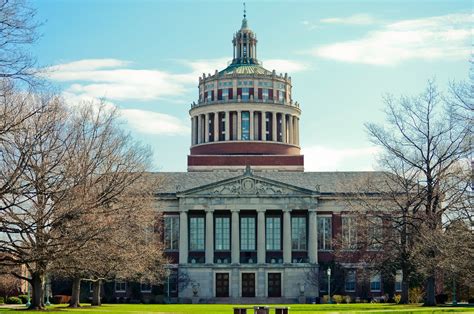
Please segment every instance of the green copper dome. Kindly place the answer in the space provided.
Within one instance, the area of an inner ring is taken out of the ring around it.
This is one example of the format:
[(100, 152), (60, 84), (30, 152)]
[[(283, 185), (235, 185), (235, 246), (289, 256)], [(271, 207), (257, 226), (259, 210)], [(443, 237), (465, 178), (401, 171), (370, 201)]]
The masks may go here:
[(231, 64), (225, 69), (219, 72), (219, 74), (224, 75), (230, 75), (235, 73), (238, 74), (248, 74), (246, 75), (255, 74), (260, 74), (271, 75), (272, 73), (273, 72), (267, 70), (261, 66), (257, 64)]

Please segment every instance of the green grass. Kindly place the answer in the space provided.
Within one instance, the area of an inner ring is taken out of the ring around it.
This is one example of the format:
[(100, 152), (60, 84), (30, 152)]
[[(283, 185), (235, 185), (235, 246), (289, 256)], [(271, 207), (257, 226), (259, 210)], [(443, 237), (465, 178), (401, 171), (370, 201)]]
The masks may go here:
[[(141, 304), (137, 305), (125, 304), (106, 304), (99, 307), (84, 306), (78, 309), (68, 309), (65, 305), (48, 307), (47, 313), (74, 313), (79, 314), (83, 313), (87, 314), (96, 313), (133, 314), (144, 313), (183, 313), (202, 314), (233, 313), (232, 308), (237, 305), (207, 304), (203, 305), (192, 305), (188, 304), (174, 305), (164, 305), (160, 304), (148, 305)], [(474, 307), (451, 307), (447, 306), (433, 307), (424, 307), (416, 305), (371, 304), (309, 305), (311, 304), (296, 304), (289, 305), (291, 314), (298, 314), (321, 313), (326, 314), (349, 313), (367, 313), (376, 314), (380, 313), (384, 314), (389, 313), (412, 313), (416, 314), (439, 313), (474, 313)], [(21, 309), (8, 309), (0, 307), (0, 313), (32, 313)], [(251, 309), (247, 311), (250, 314), (254, 313)], [(269, 312), (273, 314), (274, 310)]]

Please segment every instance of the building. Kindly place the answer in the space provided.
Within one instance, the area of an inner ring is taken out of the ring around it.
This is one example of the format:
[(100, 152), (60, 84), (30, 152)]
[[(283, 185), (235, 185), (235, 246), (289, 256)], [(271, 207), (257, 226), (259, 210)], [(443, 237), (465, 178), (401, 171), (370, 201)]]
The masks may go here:
[[(157, 191), (159, 207), (164, 213), (164, 239), (168, 255), (173, 264), (168, 265), (170, 274), (164, 291), (171, 297), (177, 297), (180, 301), (213, 302), (305, 302), (324, 293), (325, 285), (308, 284), (308, 276), (327, 271), (319, 266), (333, 260), (332, 238), (339, 233), (347, 234), (349, 243), (354, 232), (351, 216), (341, 201), (341, 186), (347, 186), (364, 176), (377, 176), (379, 173), (351, 172), (304, 172), (304, 156), (300, 154), (299, 137), (300, 105), (293, 99), (291, 77), (265, 69), (257, 58), (257, 39), (244, 16), (241, 27), (233, 36), (233, 60), (226, 69), (199, 78), (199, 100), (191, 105), (189, 112), (192, 126), (191, 145), (187, 172), (156, 173), (161, 183)], [(357, 263), (347, 262), (344, 277), (344, 295), (358, 296)], [(380, 296), (384, 290), (380, 274), (374, 273), (370, 279), (370, 296)]]

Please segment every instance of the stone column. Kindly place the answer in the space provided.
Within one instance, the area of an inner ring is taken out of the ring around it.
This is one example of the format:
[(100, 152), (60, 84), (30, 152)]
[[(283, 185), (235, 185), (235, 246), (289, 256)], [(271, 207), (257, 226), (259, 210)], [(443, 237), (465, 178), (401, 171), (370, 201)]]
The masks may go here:
[(291, 237), (292, 233), (291, 232), (291, 213), (289, 209), (285, 209), (283, 212), (283, 262), (286, 264), (291, 263), (292, 248), (291, 247), (292, 240)]
[(308, 239), (308, 254), (309, 262), (315, 265), (318, 261), (317, 254), (317, 245), (318, 247), (317, 238), (317, 218), (316, 209), (311, 209), (310, 208), (308, 217), (309, 221), (308, 226), (309, 226)]
[(187, 264), (188, 262), (188, 215), (187, 211), (182, 211), (180, 212), (179, 233), (180, 237), (179, 238), (179, 264)]
[(208, 264), (213, 264), (214, 256), (214, 235), (213, 210), (206, 210), (206, 219), (205, 226), (206, 230), (205, 237), (205, 263)]
[(282, 113), (282, 141), (283, 143), (287, 143), (286, 124), (286, 114), (284, 113)]
[(215, 112), (214, 115), (214, 142), (220, 141), (219, 140), (219, 112)]
[(197, 123), (198, 127), (197, 134), (198, 132), (197, 144), (203, 143), (202, 142), (202, 122), (201, 115), (197, 115)]
[(261, 209), (257, 210), (257, 260), (258, 264), (265, 264), (266, 256), (265, 235), (265, 230), (266, 226), (265, 221), (265, 211), (264, 209)]
[(225, 140), (228, 141), (230, 140), (230, 113), (229, 111), (225, 111)]
[(249, 111), (249, 119), (250, 135), (250, 140), (254, 140), (254, 111)]
[(191, 128), (192, 126), (191, 133), (191, 145), (195, 145), (195, 121), (194, 117), (191, 117)]
[(239, 264), (240, 262), (240, 247), (239, 226), (239, 211), (237, 210), (232, 210), (232, 223), (231, 227), (232, 231), (231, 244), (231, 258), (232, 264)]
[(297, 142), (296, 138), (297, 136), (297, 119), (294, 115), (293, 117), (293, 142), (296, 146)]
[(237, 140), (242, 140), (242, 137), (241, 133), (242, 127), (241, 129), (242, 122), (241, 111), (237, 111)]
[(293, 139), (293, 130), (294, 132), (293, 125), (293, 116), (291, 115), (289, 115), (289, 124), (288, 129), (289, 127), (289, 132), (288, 136), (289, 134), (288, 143), (290, 144), (294, 144)]
[(297, 116), (296, 119), (296, 137), (295, 139), (296, 145), (300, 146), (299, 145), (299, 120), (300, 120)]
[(277, 114), (276, 112), (272, 112), (272, 140), (276, 142), (277, 140)]
[(209, 113), (205, 113), (207, 114), (204, 114), (204, 138), (203, 142), (205, 143), (209, 142)]
[(265, 141), (266, 139), (266, 113), (267, 112), (263, 111), (261, 113), (261, 126), (262, 141)]

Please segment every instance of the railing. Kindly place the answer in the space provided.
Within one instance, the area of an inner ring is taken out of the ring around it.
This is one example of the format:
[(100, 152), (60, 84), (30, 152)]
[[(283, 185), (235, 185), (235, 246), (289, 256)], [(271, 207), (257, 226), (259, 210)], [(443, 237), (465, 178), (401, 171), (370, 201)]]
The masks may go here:
[(236, 99), (228, 99), (209, 101), (207, 100), (198, 102), (198, 103), (195, 102), (191, 103), (191, 109), (197, 107), (203, 106), (210, 105), (233, 103), (253, 103), (270, 104), (285, 105), (298, 108), (300, 107), (300, 104), (297, 102), (283, 100), (269, 99), (256, 99), (252, 97), (248, 99), (244, 100), (243, 101), (240, 97)]

